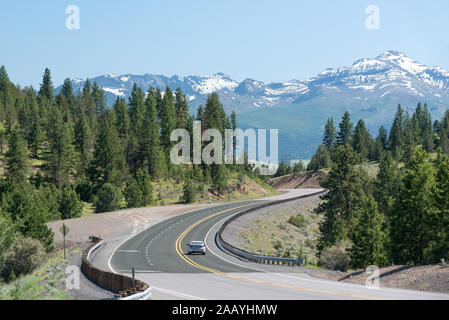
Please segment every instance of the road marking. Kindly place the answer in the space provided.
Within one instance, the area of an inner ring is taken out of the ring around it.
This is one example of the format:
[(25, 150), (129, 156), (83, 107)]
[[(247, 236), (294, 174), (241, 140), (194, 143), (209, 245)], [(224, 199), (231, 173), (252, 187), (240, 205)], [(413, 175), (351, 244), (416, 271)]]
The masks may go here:
[[(206, 205), (205, 207), (192, 209), (178, 214), (174, 216), (171, 216), (163, 218), (148, 225), (142, 230), (139, 231), (134, 234), (132, 234), (125, 239), (117, 246), (115, 248), (112, 252), (109, 258), (107, 263), (109, 268), (113, 273), (117, 274), (117, 273), (112, 266), (111, 261), (114, 255), (118, 248), (119, 248), (125, 243), (140, 234), (146, 231), (152, 227), (159, 224), (163, 223), (172, 219), (175, 219), (182, 216), (186, 216), (194, 212), (199, 211), (205, 211), (210, 209), (214, 209), (218, 206), (220, 206), (220, 204), (214, 204), (210, 205)], [(117, 215), (123, 215), (123, 212), (121, 212)], [(178, 221), (176, 224), (180, 223)]]
[(197, 300), (206, 300), (206, 299), (190, 295), (173, 291), (160, 288), (152, 286), (152, 289), (166, 293), (185, 298), (189, 298)]
[(375, 297), (358, 295), (317, 289), (307, 288), (276, 283), (254, 279), (248, 278), (227, 273), (214, 269), (201, 265), (191, 259), (183, 254), (181, 247), (181, 243), (188, 233), (197, 226), (206, 221), (218, 215), (237, 209), (253, 205), (254, 204), (249, 204), (222, 211), (216, 213), (206, 217), (198, 221), (185, 230), (178, 238), (176, 241), (175, 248), (179, 256), (185, 261), (192, 266), (199, 269), (224, 276), (230, 278), (238, 280), (276, 287), (286, 288), (317, 293), (324, 294), (342, 296), (355, 298), (359, 299), (382, 300), (386, 300), (385, 298), (381, 298)]
[[(135, 273), (162, 273), (161, 271), (153, 270), (134, 270)], [(123, 273), (127, 273), (131, 274), (132, 272), (132, 270), (117, 270), (118, 272)]]
[(123, 250), (116, 250), (119, 252), (136, 253), (140, 253), (140, 251), (134, 250), (127, 250), (121, 249)]

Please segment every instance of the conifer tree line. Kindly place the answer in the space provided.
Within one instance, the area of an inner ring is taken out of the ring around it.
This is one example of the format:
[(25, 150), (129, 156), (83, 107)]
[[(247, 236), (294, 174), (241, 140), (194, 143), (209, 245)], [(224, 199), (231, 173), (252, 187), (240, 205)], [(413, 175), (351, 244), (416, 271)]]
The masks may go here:
[(202, 130), (217, 128), (224, 136), (224, 129), (237, 128), (237, 120), (235, 112), (228, 118), (216, 92), (210, 95), (205, 105), (198, 108), (196, 115), (191, 115), (187, 98), (178, 87), (174, 93), (168, 86), (163, 93), (160, 89), (150, 87), (146, 93), (135, 84), (128, 100), (118, 96), (111, 109), (107, 106), (105, 91), (96, 84), (87, 80), (81, 90), (74, 92), (70, 78), (65, 80), (59, 93), (54, 89), (49, 68), (46, 68), (38, 91), (31, 87), (22, 88), (12, 83), (4, 66), (0, 70), (0, 154), (4, 160), (3, 173), (0, 182), (0, 223), (9, 226), (3, 230), (40, 240), (49, 252), (52, 248), (52, 232), (44, 224), (52, 220), (73, 218), (81, 215), (84, 202), (93, 203), (97, 212), (111, 211), (116, 209), (148, 206), (156, 203), (152, 182), (161, 179), (175, 179), (177, 184), (184, 184), (184, 195), (181, 200), (188, 202), (196, 202), (197, 193), (210, 190), (219, 194), (225, 192), (232, 172), (253, 177), (258, 176), (258, 171), (246, 161), (244, 165), (173, 165), (170, 160), (170, 151), (175, 142), (170, 141), (170, 133), (177, 128), (185, 128), (192, 136), (193, 121), (201, 121)]
[[(380, 127), (377, 137), (373, 138), (366, 128), (363, 120), (359, 120), (355, 127), (351, 121), (349, 112), (345, 112), (337, 129), (332, 118), (325, 125), (323, 141), (309, 165), (309, 169), (316, 170), (323, 168), (330, 168), (327, 179), (321, 185), (329, 191), (321, 197), (323, 201), (315, 211), (324, 215), (320, 228), (321, 237), (318, 245), (319, 255), (330, 248), (343, 247), (350, 256), (351, 265), (356, 268), (365, 268), (371, 264), (380, 267), (395, 264), (417, 265), (432, 264), (449, 259), (449, 109), (441, 121), (432, 121), (427, 105), (419, 104), (411, 115), (399, 105), (389, 133), (384, 127)], [(371, 161), (378, 162), (378, 171), (375, 177), (369, 175), (362, 164)]]

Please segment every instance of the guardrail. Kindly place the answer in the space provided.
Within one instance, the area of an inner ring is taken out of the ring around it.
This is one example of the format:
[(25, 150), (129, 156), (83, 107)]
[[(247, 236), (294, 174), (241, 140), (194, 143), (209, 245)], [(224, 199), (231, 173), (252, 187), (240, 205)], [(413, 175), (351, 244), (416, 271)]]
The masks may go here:
[(115, 299), (120, 300), (147, 300), (151, 295), (152, 287), (141, 281), (127, 276), (106, 271), (96, 268), (90, 261), (91, 254), (103, 244), (103, 240), (95, 237), (91, 240), (94, 242), (90, 247), (83, 251), (81, 269), (88, 279), (103, 288), (116, 293)]
[(233, 216), (224, 223), (219, 230), (217, 234), (216, 239), (218, 243), (222, 248), (226, 250), (232, 254), (242, 258), (248, 261), (265, 264), (279, 264), (292, 266), (304, 264), (306, 260), (302, 259), (286, 258), (265, 256), (254, 254), (238, 248), (228, 243), (223, 239), (222, 235), (226, 227), (233, 221), (244, 215), (266, 207), (272, 206), (288, 202), (306, 198), (322, 194), (328, 191), (327, 190), (323, 190), (311, 194), (298, 196), (292, 198), (273, 201), (263, 204), (259, 206), (247, 209)]

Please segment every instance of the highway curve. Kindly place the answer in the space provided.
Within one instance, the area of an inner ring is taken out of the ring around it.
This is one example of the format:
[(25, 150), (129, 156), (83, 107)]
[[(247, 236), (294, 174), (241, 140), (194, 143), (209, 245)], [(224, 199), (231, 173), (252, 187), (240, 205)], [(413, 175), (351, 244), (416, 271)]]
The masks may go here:
[[(449, 295), (388, 288), (369, 289), (362, 285), (344, 283), (314, 278), (301, 271), (299, 267), (263, 265), (243, 261), (222, 251), (215, 242), (216, 232), (226, 219), (241, 211), (261, 204), (264, 200), (221, 205), (186, 213), (161, 222), (131, 237), (116, 248), (109, 260), (109, 266), (113, 272), (130, 274), (131, 268), (135, 269), (136, 277), (150, 284), (153, 288), (153, 299), (218, 299), (222, 300), (233, 299), (269, 300), (284, 299), (449, 299)], [(207, 255), (186, 255), (187, 243), (193, 240), (202, 240), (206, 242)]]

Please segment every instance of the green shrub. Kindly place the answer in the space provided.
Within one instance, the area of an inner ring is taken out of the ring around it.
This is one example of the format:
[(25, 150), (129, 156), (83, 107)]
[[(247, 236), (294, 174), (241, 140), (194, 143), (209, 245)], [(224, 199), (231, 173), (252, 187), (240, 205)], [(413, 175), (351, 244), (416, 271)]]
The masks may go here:
[(303, 214), (299, 214), (295, 216), (291, 216), (287, 222), (299, 228), (305, 228), (307, 224), (307, 223), (306, 219), (301, 215)]
[(192, 203), (196, 201), (197, 194), (197, 191), (191, 180), (189, 179), (184, 185), (183, 196), (182, 198), (185, 203)]
[(146, 171), (139, 169), (135, 178), (131, 178), (131, 179), (127, 181), (125, 189), (125, 199), (127, 203), (127, 207), (129, 208), (144, 207), (151, 204), (153, 202), (153, 198), (152, 193), (153, 189), (150, 181), (150, 177)]
[(2, 278), (6, 280), (30, 273), (41, 264), (45, 256), (45, 249), (40, 241), (31, 238), (19, 237), (15, 243), (2, 259), (0, 266), (0, 271)]
[(319, 260), (321, 265), (322, 265), (329, 269), (333, 270), (337, 270), (345, 272), (348, 268), (350, 263), (350, 258), (347, 250), (351, 245), (346, 241), (341, 241), (335, 245), (324, 249), (321, 254)]
[(59, 201), (59, 210), (62, 219), (68, 219), (77, 217), (81, 216), (83, 208), (83, 204), (80, 200), (78, 194), (70, 187), (66, 187), (61, 191), (61, 195)]
[(106, 212), (112, 211), (120, 209), (120, 205), (122, 198), (122, 194), (119, 188), (111, 184), (105, 183), (99, 190), (97, 195), (97, 199), (95, 204), (97, 213)]

